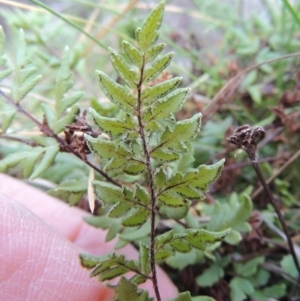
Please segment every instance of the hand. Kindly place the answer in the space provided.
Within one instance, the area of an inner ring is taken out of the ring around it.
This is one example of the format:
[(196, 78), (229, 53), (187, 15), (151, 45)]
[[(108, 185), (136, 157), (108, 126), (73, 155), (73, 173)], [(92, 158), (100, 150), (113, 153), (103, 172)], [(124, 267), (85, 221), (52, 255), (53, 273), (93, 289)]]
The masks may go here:
[[(71, 207), (19, 181), (0, 173), (0, 292), (1, 300), (10, 301), (25, 300), (51, 300), (58, 301), (63, 300), (82, 301), (111, 300), (113, 296), (113, 291), (107, 288), (94, 278), (89, 278), (89, 271), (81, 267), (78, 256), (79, 253), (88, 253), (96, 255), (103, 255), (113, 250), (114, 242), (105, 242), (105, 231), (94, 228), (85, 223), (82, 218), (86, 213), (77, 208)], [(176, 296), (177, 290), (163, 271), (158, 268), (158, 278), (162, 299), (168, 299)], [(119, 251), (129, 258), (138, 258), (137, 251), (130, 245)], [(147, 282), (144, 287), (148, 289), (153, 297), (152, 282)]]

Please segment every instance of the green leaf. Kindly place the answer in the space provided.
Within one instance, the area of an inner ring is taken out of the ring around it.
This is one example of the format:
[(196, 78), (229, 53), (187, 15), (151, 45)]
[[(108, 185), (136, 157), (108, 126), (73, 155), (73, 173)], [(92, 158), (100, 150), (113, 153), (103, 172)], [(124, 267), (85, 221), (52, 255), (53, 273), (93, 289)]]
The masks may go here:
[[(139, 150), (129, 149), (127, 145), (123, 143), (117, 141), (107, 140), (100, 137), (96, 138), (92, 137), (88, 135), (84, 135), (88, 146), (91, 151), (100, 157), (101, 160), (106, 159), (105, 164), (104, 171), (119, 170), (125, 172), (129, 174), (137, 174), (145, 170), (145, 165), (140, 157), (141, 153)], [(114, 156), (111, 155), (114, 154)]]
[[(73, 123), (76, 117), (79, 112), (79, 108), (77, 103), (84, 93), (85, 92), (80, 91), (74, 92), (69, 95), (64, 94), (73, 86), (73, 81), (71, 80), (72, 74), (70, 70), (69, 53), (70, 52), (69, 47), (65, 47), (60, 69), (56, 77), (55, 96), (55, 117), (53, 117), (53, 114), (45, 104), (43, 107), (44, 111), (47, 118), (48, 123), (51, 129), (57, 134), (61, 132), (65, 129), (66, 125)], [(66, 116), (62, 117), (64, 113)]]
[(171, 231), (166, 232), (155, 237), (155, 250), (157, 250), (163, 246), (168, 243), (172, 240), (174, 234), (174, 230), (169, 230)]
[(163, 167), (158, 168), (160, 169), (156, 169), (154, 176), (154, 178), (155, 188), (160, 191), (163, 190), (166, 184), (167, 179), (167, 175)]
[(33, 76), (37, 70), (37, 68), (31, 64), (31, 62), (27, 55), (26, 48), (26, 44), (23, 30), (20, 28), (19, 35), (19, 42), (16, 60), (15, 78), (13, 84), (12, 93), (14, 101), (18, 103), (32, 90), (41, 77), (41, 75)]
[(129, 227), (141, 226), (142, 225), (146, 222), (150, 215), (150, 211), (149, 210), (142, 207), (140, 207), (137, 209), (135, 208), (130, 211), (123, 220), (122, 223), (122, 225)]
[(174, 252), (169, 250), (167, 250), (161, 249), (163, 250), (160, 250), (156, 252), (155, 253), (155, 261), (157, 262), (164, 261), (171, 256), (174, 255)]
[(85, 182), (83, 179), (78, 180), (70, 179), (72, 180), (67, 180), (63, 182), (58, 186), (54, 189), (58, 191), (77, 192), (86, 192), (87, 190), (87, 178)]
[(201, 250), (205, 250), (208, 244), (210, 244), (221, 241), (222, 240), (230, 233), (230, 229), (225, 230), (220, 232), (212, 232), (201, 229), (187, 229), (186, 231), (187, 235), (186, 235), (185, 239), (189, 244), (191, 246), (194, 248)]
[[(26, 175), (29, 175), (29, 172), (33, 172), (30, 178), (36, 178), (51, 165), (53, 161), (59, 150), (59, 147), (56, 145), (49, 147), (36, 147), (30, 151), (25, 151), (8, 155), (7, 157), (0, 161), (0, 171), (4, 171), (11, 167), (13, 167), (21, 162), (24, 166)], [(41, 162), (36, 163), (41, 156), (42, 156)]]
[(32, 155), (28, 156), (26, 159), (21, 161), (21, 162), (23, 166), (23, 174), (24, 178), (29, 178), (31, 174), (32, 174), (36, 164), (38, 164), (37, 162), (41, 154), (40, 152), (33, 152)]
[(198, 296), (196, 297), (192, 297), (192, 301), (216, 301), (215, 299), (207, 296)]
[(144, 244), (145, 243), (140, 243), (139, 248), (139, 268), (142, 274), (149, 275), (151, 272), (150, 256), (150, 252), (149, 247)]
[(226, 242), (229, 244), (233, 245), (237, 245), (242, 239), (242, 235), (240, 234), (241, 233), (235, 230), (232, 230), (228, 235), (227, 237), (226, 235)]
[(180, 293), (175, 299), (172, 299), (172, 301), (192, 301), (192, 299), (190, 293), (191, 292), (182, 292), (184, 293)]
[(166, 194), (161, 194), (158, 199), (159, 199), (160, 202), (162, 202), (162, 204), (168, 207), (181, 207), (189, 205), (189, 202), (186, 200), (182, 200), (175, 197), (173, 197), (165, 193)]
[(161, 25), (163, 17), (165, 3), (166, 2), (162, 1), (153, 9), (144, 21), (141, 27), (136, 30), (136, 39), (138, 43), (142, 50), (145, 50), (155, 43), (158, 37), (158, 31)]
[(165, 217), (169, 219), (181, 219), (185, 217), (189, 211), (190, 207), (190, 202), (188, 202), (188, 205), (175, 207), (174, 206), (170, 206), (162, 205), (159, 207), (159, 213)]
[[(298, 272), (296, 268), (295, 264), (291, 255), (288, 255), (284, 256), (280, 263), (280, 264), (284, 271), (286, 273), (290, 276), (295, 279), (297, 279), (298, 275)], [(298, 260), (299, 262), (299, 257)]]
[[(90, 269), (95, 267), (105, 258), (102, 256), (96, 256), (88, 254), (84, 254), (82, 252), (79, 256), (80, 262), (83, 267)], [(110, 258), (112, 255), (107, 253), (106, 258)]]
[(175, 120), (175, 116), (174, 115), (180, 110), (186, 99), (189, 91), (189, 89), (178, 89), (173, 92), (163, 99), (157, 101), (154, 108), (149, 108), (149, 114), (145, 114), (144, 117), (144, 123), (147, 131), (150, 126), (151, 128), (151, 122), (157, 122), (164, 119), (170, 119)]
[(246, 279), (238, 277), (234, 277), (230, 282), (229, 287), (230, 285), (231, 290), (230, 294), (231, 298), (232, 301), (240, 301), (244, 300), (255, 291), (255, 290), (251, 282)]
[(99, 281), (105, 281), (113, 279), (119, 276), (121, 276), (125, 274), (129, 271), (129, 269), (123, 266), (116, 266), (118, 267), (111, 268), (101, 273), (98, 277)]
[(61, 133), (66, 127), (66, 125), (72, 124), (75, 120), (79, 112), (79, 108), (78, 105), (74, 105), (68, 113), (67, 111), (67, 115), (60, 119), (55, 122), (52, 128), (53, 132), (57, 134)]
[(178, 86), (182, 79), (182, 77), (176, 77), (171, 79), (170, 79), (158, 84), (154, 86), (148, 87), (143, 90), (141, 96), (142, 101), (145, 106), (150, 105), (158, 99), (163, 97), (170, 93), (171, 92)]
[(204, 255), (204, 253), (203, 252), (196, 249), (192, 249), (189, 253), (184, 253), (176, 252), (175, 255), (170, 257), (166, 259), (167, 264), (176, 269), (182, 270), (183, 269), (189, 265), (194, 265), (192, 264), (198, 263), (203, 259)]
[(2, 133), (5, 133), (10, 126), (16, 114), (16, 110), (8, 106), (4, 105), (0, 108), (1, 123), (2, 127)]
[(33, 173), (31, 174), (30, 179), (34, 179), (37, 177), (48, 168), (51, 166), (54, 161), (55, 158), (59, 151), (60, 150), (58, 145), (55, 145), (51, 147), (47, 147), (47, 148), (41, 161), (35, 168)]
[(94, 180), (93, 182), (94, 188), (94, 190), (97, 196), (100, 200), (102, 200), (104, 205), (110, 205), (125, 201), (124, 200), (124, 196), (123, 193), (122, 188), (121, 188), (117, 186), (106, 182)]
[(139, 285), (146, 282), (148, 280), (145, 276), (138, 274), (134, 275), (131, 279), (130, 277), (130, 282), (136, 285)]
[[(6, 64), (6, 60), (4, 56), (5, 37), (5, 34), (3, 29), (1, 25), (0, 26), (0, 67), (6, 66), (4, 65)], [(6, 77), (12, 72), (12, 68), (7, 68), (9, 69), (0, 70), (0, 80), (4, 79)]]
[(128, 86), (135, 89), (138, 81), (138, 78), (137, 73), (133, 70), (131, 68), (121, 55), (117, 52), (111, 48), (109, 48), (111, 61), (113, 66), (120, 76)]
[(262, 292), (265, 298), (262, 301), (266, 300), (266, 298), (274, 298), (279, 299), (285, 296), (286, 294), (286, 284), (284, 283), (279, 283), (281, 284), (277, 284), (269, 286), (263, 289)]
[(147, 66), (145, 69), (144, 73), (143, 82), (149, 82), (156, 78), (170, 63), (172, 59), (173, 55), (173, 53), (169, 53), (157, 58), (157, 59), (148, 65)]
[[(88, 135), (84, 136), (91, 151), (97, 155), (102, 159), (110, 159), (110, 160), (105, 167), (104, 170), (108, 171), (114, 169), (119, 169), (132, 162), (131, 161), (132, 154), (126, 149), (125, 149), (123, 145), (114, 141), (107, 140), (100, 137), (94, 138)], [(112, 158), (112, 153), (114, 155)]]
[(137, 175), (145, 171), (145, 164), (143, 163), (138, 162), (134, 162), (134, 163), (127, 164), (127, 165), (123, 170), (124, 172), (130, 175)]
[(186, 144), (192, 140), (200, 130), (201, 113), (195, 115), (191, 118), (186, 120), (176, 122), (176, 124), (171, 131), (168, 127), (161, 136), (157, 144), (152, 148), (151, 152), (151, 156), (156, 159), (162, 159), (163, 157), (159, 151), (160, 150), (166, 153), (171, 153), (175, 154), (180, 153), (185, 153), (187, 150)]
[(121, 120), (116, 118), (112, 118), (104, 117), (98, 114), (95, 110), (91, 109), (88, 111), (90, 112), (92, 116), (94, 121), (100, 129), (109, 135), (113, 138), (115, 138), (121, 135), (125, 135), (129, 132), (131, 132), (135, 131), (136, 127), (137, 126), (135, 121), (130, 115), (126, 115), (125, 119)]
[(136, 200), (142, 204), (149, 205), (151, 204), (151, 202), (149, 193), (146, 188), (138, 184), (135, 184), (134, 197)]
[(132, 300), (141, 301), (153, 301), (153, 299), (148, 298), (148, 292), (143, 291), (139, 289), (138, 289), (137, 285), (133, 283), (129, 280), (124, 277), (121, 277), (121, 279), (115, 289), (115, 297), (112, 301), (134, 301)]
[[(204, 199), (204, 192), (207, 190), (208, 186), (214, 182), (220, 174), (222, 168), (224, 163), (224, 159), (214, 164), (209, 166), (205, 165), (200, 165), (197, 169), (187, 173), (184, 175), (179, 172), (172, 176), (168, 179), (158, 179), (162, 176), (162, 172), (155, 174), (155, 183), (162, 181), (163, 184), (157, 195), (158, 199), (165, 202), (163, 212), (169, 215), (172, 213), (172, 210), (177, 210), (181, 208), (171, 208), (180, 204), (180, 200), (185, 199)], [(188, 206), (183, 206), (183, 210), (182, 214), (186, 215), (188, 211)], [(167, 199), (168, 203), (166, 203)]]
[(112, 218), (116, 218), (121, 217), (127, 213), (132, 207), (132, 204), (130, 203), (120, 202), (118, 203), (112, 207), (108, 214), (108, 217)]
[(106, 95), (112, 102), (120, 107), (120, 109), (133, 113), (135, 104), (136, 104), (136, 98), (131, 94), (129, 90), (122, 86), (117, 83), (104, 73), (100, 71), (97, 71), (99, 77), (100, 85), (102, 89)]
[(196, 279), (196, 283), (201, 287), (209, 287), (211, 286), (224, 276), (224, 271), (222, 267), (217, 264), (213, 264), (207, 269), (199, 276)]
[(183, 237), (178, 238), (174, 239), (170, 242), (170, 244), (176, 251), (183, 253), (189, 253), (187, 252), (191, 251), (191, 247), (186, 242)]
[(47, 104), (43, 103), (42, 102), (41, 106), (43, 110), (44, 114), (45, 119), (46, 118), (48, 126), (52, 129), (56, 121), (56, 118), (54, 110)]
[(150, 222), (150, 220), (149, 220), (141, 226), (140, 227), (132, 228), (134, 227), (129, 228), (125, 228), (127, 229), (122, 233), (117, 236), (123, 240), (131, 242), (132, 241), (139, 240), (143, 238), (148, 237), (151, 231)]
[(153, 60), (162, 52), (166, 45), (165, 43), (159, 43), (155, 45), (154, 45), (145, 51), (145, 61), (148, 62), (152, 61)]
[(133, 63), (140, 68), (142, 67), (143, 61), (143, 57), (141, 52), (137, 48), (127, 41), (123, 41), (122, 44), (123, 48), (125, 52)]
[[(227, 228), (231, 228), (234, 230), (243, 232), (250, 231), (251, 227), (248, 222), (248, 220), (252, 212), (252, 203), (248, 195), (243, 194), (239, 198), (237, 194), (232, 194), (228, 203), (221, 203), (217, 201), (214, 205), (210, 207), (209, 216), (210, 214), (211, 220), (207, 225), (207, 229), (213, 231), (219, 231), (223, 230)], [(229, 240), (225, 239), (228, 243), (238, 243), (239, 240), (230, 236), (229, 235)]]

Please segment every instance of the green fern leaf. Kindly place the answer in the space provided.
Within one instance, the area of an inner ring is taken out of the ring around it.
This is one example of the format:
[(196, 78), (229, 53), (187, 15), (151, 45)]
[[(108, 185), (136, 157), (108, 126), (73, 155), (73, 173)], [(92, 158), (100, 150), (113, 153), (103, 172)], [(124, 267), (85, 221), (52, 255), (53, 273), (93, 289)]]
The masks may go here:
[(29, 178), (31, 174), (32, 174), (36, 164), (41, 154), (42, 153), (37, 152), (33, 152), (32, 155), (27, 157), (26, 160), (21, 161), (23, 168), (23, 174), (24, 178)]
[[(23, 164), (25, 169), (24, 173), (28, 176), (31, 172), (31, 180), (37, 177), (50, 166), (53, 162), (56, 156), (59, 151), (58, 145), (47, 147), (36, 147), (30, 151), (25, 151), (9, 155), (0, 161), (0, 171), (4, 171), (21, 163)], [(37, 161), (42, 155), (41, 161), (38, 164)]]
[(159, 57), (151, 63), (145, 68), (143, 79), (143, 82), (149, 82), (156, 78), (170, 63), (172, 59), (173, 55), (173, 53), (169, 53)]
[(145, 125), (145, 129), (150, 130), (153, 126), (153, 122), (157, 123), (159, 121), (166, 119), (170, 120), (175, 120), (175, 114), (179, 111), (186, 100), (188, 93), (190, 89), (177, 89), (164, 98), (157, 101), (156, 105), (153, 109), (151, 108), (145, 113), (143, 117), (143, 121)]
[(120, 202), (118, 203), (112, 207), (112, 208), (109, 212), (107, 216), (111, 218), (116, 218), (124, 216), (126, 213), (132, 209), (132, 205), (133, 204), (124, 202)]
[(99, 77), (100, 83), (100, 85), (102, 89), (106, 95), (112, 102), (120, 107), (120, 109), (127, 111), (130, 113), (134, 113), (134, 108), (136, 104), (136, 98), (131, 94), (129, 90), (120, 85), (114, 81), (107, 75), (101, 71), (97, 71)]
[(239, 232), (247, 232), (251, 230), (251, 226), (249, 225), (248, 220), (252, 212), (252, 204), (251, 200), (248, 195), (244, 194), (239, 196), (235, 193), (231, 195), (228, 203), (221, 203), (217, 202), (212, 206), (206, 208), (211, 209), (206, 212), (210, 214), (211, 220), (207, 225), (207, 229), (213, 231), (221, 231), (227, 228), (232, 228), (232, 233), (226, 237), (226, 242), (232, 244), (237, 244), (242, 238)]
[(124, 50), (127, 55), (130, 59), (137, 67), (141, 68), (143, 64), (143, 58), (142, 54), (139, 49), (138, 49), (130, 43), (127, 41), (123, 41), (122, 44)]
[[(4, 54), (5, 36), (4, 31), (1, 25), (0, 26), (0, 68), (5, 67), (6, 61), (6, 59), (4, 55)], [(0, 80), (1, 80), (8, 76), (12, 72), (12, 68), (6, 68), (8, 69), (0, 70)]]
[[(103, 117), (96, 112), (95, 110), (91, 109), (89, 111), (91, 114), (96, 125), (103, 131), (113, 138), (115, 138), (121, 135), (127, 135), (131, 132), (131, 137), (133, 136), (133, 132), (135, 131), (137, 127), (137, 123), (136, 122), (130, 115), (126, 115), (125, 119), (123, 120), (118, 119), (120, 118), (113, 118)], [(137, 136), (137, 132), (135, 136), (136, 138)]]
[(150, 252), (149, 247), (144, 244), (145, 243), (140, 243), (139, 248), (139, 266), (141, 273), (146, 274), (144, 275), (149, 275), (151, 272), (150, 256)]
[(164, 199), (168, 198), (168, 206), (171, 207), (172, 201), (176, 204), (174, 206), (175, 208), (178, 202), (177, 198), (198, 199), (203, 199), (204, 197), (203, 191), (204, 193), (210, 184), (212, 184), (219, 176), (224, 163), (224, 159), (214, 164), (209, 166), (205, 165), (201, 165), (195, 170), (187, 173), (183, 175), (179, 172), (177, 173), (169, 179), (166, 180), (165, 185), (161, 193), (158, 194), (158, 199), (163, 201)]
[[(128, 172), (128, 174), (136, 174), (142, 172), (145, 166), (141, 159), (139, 160), (140, 155), (136, 154), (127, 148), (124, 144), (117, 141), (112, 141), (104, 139), (100, 137), (96, 138), (90, 137), (92, 136), (85, 135), (86, 140), (91, 151), (96, 154), (102, 159), (106, 159), (106, 163), (104, 169), (106, 171), (116, 170), (120, 170), (124, 172)], [(112, 158), (112, 153), (114, 155)]]
[(137, 175), (145, 171), (145, 165), (144, 163), (136, 162), (135, 162), (127, 164), (123, 169), (124, 172), (129, 175)]
[(16, 114), (16, 110), (11, 107), (4, 104), (1, 104), (0, 108), (1, 124), (2, 129), (2, 133), (5, 133), (10, 126)]
[(170, 230), (170, 231), (164, 233), (157, 236), (156, 235), (155, 242), (155, 250), (157, 250), (164, 246), (166, 244), (170, 242), (173, 238), (174, 234), (174, 230)]
[(158, 37), (158, 31), (161, 25), (163, 17), (165, 3), (166, 2), (162, 1), (153, 9), (143, 23), (141, 27), (136, 30), (136, 39), (138, 43), (142, 50), (144, 50), (148, 49), (151, 45), (155, 43)]
[(142, 207), (137, 208), (139, 209), (135, 208), (133, 209), (127, 213), (125, 219), (124, 217), (121, 224), (127, 227), (133, 227), (140, 226), (146, 223), (150, 216), (150, 210)]
[(59, 146), (57, 145), (55, 145), (51, 147), (47, 147), (47, 148), (41, 161), (38, 166), (37, 165), (32, 174), (31, 173), (30, 179), (33, 179), (37, 177), (43, 172), (50, 166), (51, 166), (54, 161), (55, 158), (59, 151)]
[(19, 33), (19, 44), (16, 61), (15, 77), (13, 85), (12, 94), (14, 99), (17, 103), (21, 101), (34, 87), (41, 77), (40, 75), (34, 76), (34, 74), (38, 69), (32, 65), (27, 55), (26, 50), (26, 44), (22, 28)]
[(151, 87), (148, 87), (142, 91), (141, 98), (145, 106), (150, 105), (158, 99), (161, 98), (165, 96), (171, 92), (178, 86), (182, 79), (182, 77), (176, 77)]
[(111, 61), (113, 65), (113, 66), (120, 76), (128, 86), (135, 89), (138, 81), (138, 78), (137, 73), (133, 70), (131, 68), (121, 55), (117, 52), (111, 48), (109, 48)]
[(52, 127), (52, 129), (54, 132), (54, 133), (58, 134), (63, 131), (66, 127), (66, 125), (71, 124), (75, 121), (76, 117), (79, 113), (79, 106), (77, 105), (73, 105), (75, 106), (72, 106), (70, 111), (66, 113), (68, 114), (67, 115), (60, 119), (56, 121)]
[(204, 251), (209, 245), (222, 240), (231, 232), (230, 228), (220, 232), (212, 232), (201, 229), (186, 229), (185, 233), (180, 233), (174, 234), (173, 238), (169, 243), (172, 248), (179, 252), (183, 253), (187, 253), (193, 248)]
[(148, 292), (140, 289), (138, 289), (137, 285), (136, 285), (129, 280), (124, 277), (122, 277), (117, 286), (115, 289), (115, 297), (112, 301), (134, 301), (132, 300), (141, 301), (153, 301), (153, 298), (149, 298), (148, 296)]
[(56, 119), (55, 113), (54, 111), (48, 104), (42, 103), (41, 106), (44, 113), (45, 117), (47, 121), (48, 126), (52, 129), (55, 123)]
[(161, 43), (157, 43), (159, 44), (154, 45), (151, 47), (145, 50), (145, 60), (147, 63), (152, 61), (162, 52), (166, 45), (167, 44)]
[(164, 131), (155, 147), (152, 148), (151, 152), (151, 156), (156, 159), (163, 160), (168, 160), (168, 154), (172, 154), (175, 160), (179, 158), (178, 154), (187, 152), (186, 144), (192, 140), (196, 135), (199, 132), (200, 128), (201, 114), (199, 113), (189, 119), (177, 122), (173, 129), (171, 130), (168, 128)]

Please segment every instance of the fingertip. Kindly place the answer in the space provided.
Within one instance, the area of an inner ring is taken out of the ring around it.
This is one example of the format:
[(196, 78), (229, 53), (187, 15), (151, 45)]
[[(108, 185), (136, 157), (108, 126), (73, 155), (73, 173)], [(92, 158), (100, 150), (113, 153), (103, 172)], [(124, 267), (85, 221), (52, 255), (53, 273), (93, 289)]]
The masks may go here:
[(83, 251), (78, 247), (53, 231), (37, 217), (17, 202), (1, 196), (0, 201), (0, 261), (1, 265), (0, 280), (0, 288), (2, 300), (10, 301), (23, 300), (79, 300), (93, 300), (97, 301), (112, 300), (113, 292), (95, 279), (88, 277), (88, 271), (82, 268), (79, 262), (78, 254)]

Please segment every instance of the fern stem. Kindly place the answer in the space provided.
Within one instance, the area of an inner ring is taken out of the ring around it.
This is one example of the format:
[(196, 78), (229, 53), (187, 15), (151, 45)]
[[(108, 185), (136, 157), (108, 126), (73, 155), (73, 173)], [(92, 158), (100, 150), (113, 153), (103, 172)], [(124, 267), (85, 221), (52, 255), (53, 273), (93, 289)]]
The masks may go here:
[(155, 217), (156, 197), (154, 185), (153, 172), (151, 164), (151, 158), (150, 153), (148, 149), (144, 129), (144, 125), (142, 121), (142, 111), (141, 113), (142, 105), (141, 95), (142, 89), (143, 77), (145, 65), (145, 61), (144, 59), (141, 69), (140, 79), (137, 85), (137, 113), (139, 128), (139, 132), (142, 142), (143, 150), (145, 155), (146, 161), (146, 166), (148, 174), (149, 186), (151, 197), (151, 211), (150, 218), (151, 222), (150, 245), (150, 260), (152, 275), (152, 281), (155, 294), (157, 301), (161, 301), (160, 293), (159, 291), (157, 279), (155, 260), (155, 221), (156, 221)]
[(120, 187), (120, 184), (108, 176), (104, 171), (93, 164), (87, 160), (85, 160), (81, 157), (79, 153), (78, 153), (61, 138), (56, 134), (47, 126), (41, 123), (34, 117), (25, 110), (20, 104), (15, 102), (9, 97), (1, 90), (0, 89), (0, 94), (5, 98), (7, 102), (13, 106), (18, 111), (25, 116), (39, 127), (40, 130), (49, 137), (54, 138), (59, 144), (62, 147), (77, 157), (100, 174), (108, 181)]
[(243, 149), (247, 154), (247, 155), (250, 160), (258, 178), (267, 194), (269, 198), (271, 204), (275, 210), (276, 213), (286, 237), (290, 252), (292, 256), (295, 265), (298, 272), (298, 281), (300, 281), (300, 268), (292, 240), (286, 223), (278, 205), (274, 199), (273, 195), (269, 187), (264, 178), (257, 162), (257, 146), (258, 142), (262, 140), (265, 136), (265, 130), (261, 127), (256, 127), (252, 128), (251, 126), (246, 124), (241, 126), (237, 128), (234, 132), (227, 140), (239, 148)]
[(300, 281), (300, 268), (299, 264), (294, 247), (288, 228), (283, 216), (278, 205), (274, 199), (273, 195), (260, 170), (259, 166), (255, 160), (253, 160), (249, 157), (252, 163), (252, 165), (257, 175), (257, 176), (265, 190), (269, 198), (270, 202), (275, 210), (286, 237), (291, 255), (292, 255), (294, 263), (298, 272), (298, 278)]

